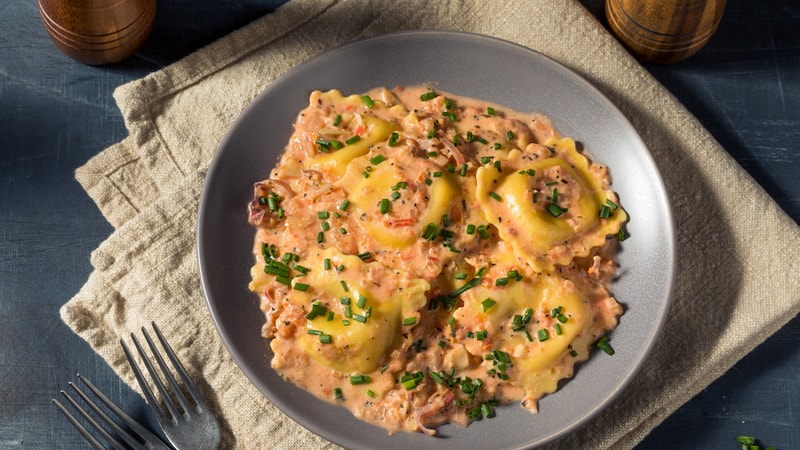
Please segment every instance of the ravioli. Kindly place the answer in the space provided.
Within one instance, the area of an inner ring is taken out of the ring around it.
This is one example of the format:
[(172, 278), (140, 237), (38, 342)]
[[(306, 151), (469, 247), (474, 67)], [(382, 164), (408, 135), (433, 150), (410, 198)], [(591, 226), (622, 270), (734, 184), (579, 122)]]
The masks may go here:
[(374, 89), (364, 94), (344, 95), (335, 90), (311, 93), (308, 106), (298, 114), (293, 134), (269, 179), (256, 183), (248, 217), (256, 231), (250, 289), (259, 296), (265, 321), (261, 334), (270, 341), (272, 367), (287, 380), (385, 430), (435, 434), (437, 425), (495, 417), (497, 405), (515, 401), (531, 412), (538, 412), (538, 399), (558, 391), (560, 381), (573, 375), (576, 364), (587, 359), (598, 341), (609, 351), (606, 334), (616, 327), (623, 310), (609, 290), (616, 271), (615, 253), (628, 217), (612, 186), (608, 168), (585, 155), (573, 139), (560, 136), (545, 116), (517, 112), (478, 100), (442, 93), (425, 86)]

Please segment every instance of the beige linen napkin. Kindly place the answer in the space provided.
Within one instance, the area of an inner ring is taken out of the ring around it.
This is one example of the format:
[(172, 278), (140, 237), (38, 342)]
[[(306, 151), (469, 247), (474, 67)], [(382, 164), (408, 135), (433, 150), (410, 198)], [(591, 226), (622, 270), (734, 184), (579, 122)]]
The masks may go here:
[(219, 142), (244, 107), (274, 79), (302, 61), (330, 47), (361, 37), (402, 29), (452, 29), (491, 35), (533, 48), (565, 64), (602, 90), (630, 119), (647, 144), (663, 174), (674, 209), (680, 258), (674, 302), (664, 331), (648, 361), (632, 383), (609, 408), (578, 431), (549, 446), (555, 448), (631, 448), (654, 427), (800, 311), (800, 285), (795, 275), (800, 269), (800, 230), (663, 87), (629, 56), (576, 0), (499, 1), (347, 0), (293, 0), (273, 13), (168, 67), (117, 89), (115, 96), (131, 135), (77, 169), (77, 178), (116, 230), (90, 257), (95, 270), (81, 291), (61, 308), (62, 319), (83, 338), (133, 387), (135, 383), (117, 341), (150, 321), (156, 319), (225, 422), (224, 447), (260, 448), (266, 445), (276, 448), (322, 448), (334, 446), (295, 424), (264, 399), (232, 362), (212, 324), (199, 284), (194, 242), (197, 205), (205, 172)]

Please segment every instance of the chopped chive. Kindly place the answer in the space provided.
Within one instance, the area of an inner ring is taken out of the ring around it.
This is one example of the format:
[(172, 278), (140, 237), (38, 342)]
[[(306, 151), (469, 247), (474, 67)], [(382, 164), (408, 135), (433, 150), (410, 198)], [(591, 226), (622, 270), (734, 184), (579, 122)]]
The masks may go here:
[(311, 335), (315, 335), (319, 336), (319, 335), (323, 334), (322, 331), (313, 329), (308, 329), (307, 332), (307, 334)]
[(317, 213), (317, 217), (320, 219), (328, 219), (329, 217), (329, 213), (326, 211), (318, 211)]
[(462, 163), (460, 174), (462, 177), (466, 177), (468, 168), (466, 163), (464, 163), (463, 165)]
[(361, 137), (359, 135), (355, 135), (345, 141), (346, 146), (347, 145), (351, 145), (359, 141), (360, 141)]
[(370, 163), (374, 165), (378, 165), (379, 164), (387, 159), (384, 155), (378, 154), (370, 159)]
[(454, 274), (454, 278), (460, 280), (466, 279), (468, 275), (466, 274), (468, 273), (461, 272)]
[(554, 203), (558, 203), (558, 200), (559, 196), (557, 188), (554, 188), (552, 192), (552, 202)]
[(340, 303), (344, 305), (349, 305), (351, 302), (351, 298), (349, 297), (340, 297)]
[(507, 140), (511, 141), (512, 140), (514, 139), (514, 134), (513, 132), (509, 130), (506, 134)]
[(431, 184), (432, 186), (433, 181), (429, 178), (425, 178), (424, 183), (425, 181), (425, 184), (430, 186)]
[(374, 101), (373, 101), (369, 95), (363, 95), (361, 98), (365, 105), (370, 108), (374, 107), (375, 105)]
[(340, 233), (344, 235), (347, 234), (347, 229), (343, 227), (342, 226), (339, 230)]
[(493, 146), (494, 149), (497, 150), (501, 149), (502, 148), (502, 144), (500, 143), (494, 143)]
[(317, 242), (320, 243), (324, 242), (324, 233), (323, 231), (319, 231), (317, 235)]
[(538, 201), (539, 192), (538, 190), (534, 190), (533, 195), (533, 203), (537, 203)]
[(326, 321), (331, 321), (333, 320), (335, 315), (333, 311), (329, 311), (327, 314), (326, 319)]
[(599, 217), (603, 219), (607, 219), (611, 217), (612, 215), (612, 211), (610, 207), (606, 205), (602, 205), (600, 208), (599, 213)]
[(367, 318), (364, 316), (357, 314), (352, 314), (353, 321), (354, 320), (355, 320), (361, 323), (366, 323)]
[(335, 149), (341, 149), (344, 145), (340, 142), (336, 140), (331, 140), (330, 142), (330, 146)]
[(482, 330), (475, 332), (475, 339), (481, 341), (486, 339), (488, 335), (488, 332), (485, 330)]
[(563, 332), (562, 329), (561, 325), (558, 323), (556, 323), (554, 327), (557, 335), (562, 335)]
[(323, 231), (327, 231), (330, 229), (330, 225), (329, 222), (325, 221), (322, 221), (320, 225)]
[(613, 348), (609, 345), (609, 339), (607, 336), (603, 336), (594, 344), (596, 348), (597, 348), (603, 351), (607, 354), (609, 355), (613, 355), (615, 353)]
[(389, 212), (390, 206), (390, 202), (388, 199), (384, 198), (380, 201), (379, 212), (382, 214), (386, 214)]
[(476, 228), (474, 224), (468, 224), (466, 228), (466, 232), (468, 235), (472, 235), (476, 232), (475, 231)]
[(479, 236), (483, 239), (489, 239), (490, 237), (490, 233), (486, 225), (478, 225), (477, 229)]
[(403, 319), (402, 324), (404, 326), (408, 326), (415, 325), (417, 321), (417, 318), (415, 317), (407, 317)]
[(420, 100), (425, 101), (431, 100), (437, 97), (437, 95), (434, 91), (430, 91), (420, 95)]
[(498, 194), (494, 192), (489, 192), (488, 196), (489, 195), (492, 198), (498, 201), (502, 201), (502, 197)]
[(341, 399), (343, 398), (343, 394), (342, 389), (337, 387), (338, 388), (334, 388), (333, 392), (335, 400), (336, 399)]
[(345, 293), (349, 291), (349, 289), (345, 281), (344, 280), (340, 280), (340, 284), (342, 287)]
[(371, 378), (367, 375), (353, 375), (351, 376), (350, 377), (350, 381), (352, 385), (366, 384), (367, 383), (371, 382)]
[(453, 105), (453, 103), (452, 99), (446, 98), (445, 97), (444, 104), (446, 109), (448, 110), (452, 109)]
[(463, 285), (452, 292), (447, 296), (454, 299), (464, 292), (476, 286), (480, 283), (481, 279), (480, 277), (474, 277)]
[(291, 268), (303, 274), (305, 274), (312, 271), (312, 270), (305, 266), (301, 266), (300, 264), (293, 264)]
[(290, 285), (291, 283), (291, 279), (292, 278), (280, 275), (278, 275), (276, 276), (276, 281), (286, 285)]
[(480, 143), (485, 145), (488, 144), (488, 140), (487, 142), (486, 139), (483, 138), (479, 136), (475, 138), (475, 142), (476, 141)]
[(348, 208), (350, 204), (350, 201), (346, 199), (340, 204), (341, 205), (337, 208), (340, 209), (342, 211), (346, 211)]
[(620, 229), (617, 236), (618, 241), (624, 241), (626, 237), (625, 231), (622, 229)]
[(337, 114), (333, 122), (333, 126), (338, 126), (341, 122), (342, 117), (341, 116), (340, 114)]
[(538, 330), (537, 335), (539, 342), (543, 342), (548, 340), (549, 336), (548, 330), (543, 328)]
[(344, 314), (345, 318), (349, 319), (353, 317), (351, 305), (349, 303), (344, 305)]
[(558, 321), (562, 323), (566, 323), (568, 320), (567, 316), (566, 316), (563, 314), (558, 314), (556, 317)]
[(397, 143), (399, 139), (399, 134), (396, 132), (392, 132), (388, 140), (387, 144), (390, 146), (395, 146)]
[(446, 348), (447, 346), (447, 342), (443, 340), (439, 340), (437, 344), (438, 344), (438, 346), (442, 348)]
[(562, 208), (552, 203), (548, 203), (546, 207), (547, 211), (554, 217), (558, 217), (568, 210), (563, 208)]
[(484, 313), (491, 309), (497, 302), (490, 298), (486, 298), (486, 299), (482, 301), (481, 305)]
[(490, 161), (491, 163), (491, 158), (486, 156), (484, 156), (480, 158), (481, 165), (482, 164), (488, 164)]
[(455, 113), (451, 111), (444, 111), (441, 115), (447, 118), (451, 121), (455, 122), (457, 119), (457, 117)]
[(357, 306), (363, 310), (366, 305), (367, 298), (363, 295), (359, 295), (358, 299), (357, 300)]
[(332, 336), (328, 334), (321, 334), (319, 337), (319, 339), (320, 343), (325, 344), (330, 344), (332, 341)]
[(489, 116), (493, 116), (495, 115), (495, 111), (493, 107), (487, 107), (487, 115)]
[(505, 277), (501, 277), (501, 278), (496, 279), (495, 286), (504, 286), (508, 285), (509, 281), (509, 278)]
[(308, 290), (310, 286), (308, 284), (304, 283), (295, 282), (293, 288), (295, 290), (302, 291), (306, 291)]
[(447, 165), (447, 169), (449, 173), (455, 173), (455, 168), (456, 168), (455, 164), (453, 164), (451, 163)]
[(502, 173), (502, 169), (501, 162), (502, 161), (496, 160), (493, 165), (499, 173)]
[(341, 264), (337, 266), (336, 269), (338, 272), (342, 272), (347, 268), (342, 264)]
[(453, 139), (452, 141), (453, 145), (458, 146), (459, 144), (460, 138), (458, 134), (456, 134)]
[(260, 196), (259, 195), (258, 200), (259, 205), (263, 206), (267, 204), (267, 197), (265, 196)]
[(427, 224), (421, 236), (423, 238), (430, 241), (435, 239), (438, 234), (438, 228), (435, 224), (431, 223)]
[(434, 136), (435, 138), (436, 130), (435, 128), (434, 128), (430, 130), (429, 130), (426, 136), (427, 139), (432, 139)]
[(443, 174), (442, 172), (438, 171), (433, 173), (433, 177), (437, 178), (442, 176)]
[(451, 337), (455, 337), (455, 318), (451, 316), (448, 321), (448, 323), (450, 330)]
[(605, 203), (612, 209), (616, 210), (618, 207), (618, 205), (609, 199), (608, 200), (607, 198)]
[(536, 172), (534, 169), (529, 169), (526, 171), (527, 175), (531, 176), (535, 176)]
[(325, 258), (323, 261), (323, 266), (324, 270), (330, 270), (331, 268), (331, 262), (330, 258)]

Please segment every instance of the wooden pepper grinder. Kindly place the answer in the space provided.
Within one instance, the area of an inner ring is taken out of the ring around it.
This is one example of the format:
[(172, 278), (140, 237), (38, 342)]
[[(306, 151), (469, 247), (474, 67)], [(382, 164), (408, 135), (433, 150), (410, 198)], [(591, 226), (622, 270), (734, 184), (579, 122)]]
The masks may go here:
[(42, 22), (51, 39), (60, 50), (69, 56), (81, 62), (92, 65), (104, 65), (119, 62), (133, 55), (144, 43), (152, 30), (156, 8), (156, 0), (38, 0)]
[(726, 0), (606, 0), (605, 11), (611, 30), (628, 50), (642, 61), (658, 63), (670, 63), (683, 60), (699, 51), (708, 41), (716, 30), (721, 20)]

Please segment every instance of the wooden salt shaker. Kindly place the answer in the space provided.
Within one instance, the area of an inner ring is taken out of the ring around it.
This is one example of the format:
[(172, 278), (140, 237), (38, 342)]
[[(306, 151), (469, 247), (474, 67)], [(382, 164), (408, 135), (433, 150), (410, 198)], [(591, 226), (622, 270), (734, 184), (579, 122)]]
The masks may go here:
[(611, 30), (628, 50), (642, 61), (658, 63), (670, 63), (683, 60), (699, 51), (708, 41), (716, 30), (721, 20), (726, 0), (606, 0), (605, 11)]
[(56, 46), (67, 55), (81, 62), (92, 65), (104, 65), (119, 62), (133, 55), (144, 43), (152, 30), (155, 17), (156, 0), (38, 0), (41, 19), (45, 29)]

